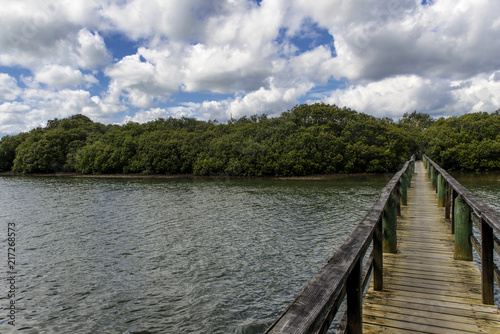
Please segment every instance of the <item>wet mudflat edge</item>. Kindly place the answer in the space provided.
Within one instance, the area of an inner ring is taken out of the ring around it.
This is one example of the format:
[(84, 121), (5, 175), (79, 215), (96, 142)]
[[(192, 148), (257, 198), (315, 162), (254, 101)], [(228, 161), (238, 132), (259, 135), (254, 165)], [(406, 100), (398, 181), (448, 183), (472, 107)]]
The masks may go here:
[(37, 173), (27, 174), (12, 172), (5, 172), (0, 173), (0, 177), (56, 177), (79, 178), (102, 178), (139, 179), (173, 179), (182, 178), (205, 179), (259, 179), (282, 180), (329, 180), (344, 179), (352, 177), (367, 176), (373, 176), (384, 177), (382, 176), (392, 177), (393, 173), (361, 173), (339, 174), (312, 175), (304, 176), (241, 176), (211, 175), (205, 176), (190, 174), (177, 174), (173, 175), (159, 174), (85, 174), (68, 172), (58, 173)]

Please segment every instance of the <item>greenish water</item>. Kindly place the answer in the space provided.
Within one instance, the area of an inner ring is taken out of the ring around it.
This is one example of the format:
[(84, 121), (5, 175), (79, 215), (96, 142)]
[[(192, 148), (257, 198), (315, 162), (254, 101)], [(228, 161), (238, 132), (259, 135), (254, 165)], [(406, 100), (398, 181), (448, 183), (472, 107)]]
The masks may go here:
[(488, 205), (493, 208), (498, 212), (500, 212), (500, 172), (490, 172), (486, 173), (453, 173), (452, 176), (465, 187), (471, 191)]
[[(0, 177), (0, 233), (3, 257), (0, 263), (4, 276), (7, 271), (7, 228), (9, 223), (16, 223), (16, 329), (24, 327), (23, 333), (262, 333), (285, 308), (342, 243), (367, 211), (390, 176), (361, 176), (327, 180), (217, 179), (109, 179), (38, 177)], [(14, 332), (8, 324), (7, 310), (0, 310), (0, 333)], [(7, 292), (2, 292), (0, 302), (4, 308), (8, 305)], [(3, 290), (9, 290), (8, 283), (3, 281)]]

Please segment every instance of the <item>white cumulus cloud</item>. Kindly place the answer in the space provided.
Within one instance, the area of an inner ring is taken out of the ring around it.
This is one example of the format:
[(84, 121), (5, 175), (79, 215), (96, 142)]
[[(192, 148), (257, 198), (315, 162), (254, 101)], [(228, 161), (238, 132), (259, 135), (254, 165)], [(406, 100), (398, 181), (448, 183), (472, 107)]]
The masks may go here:
[(16, 79), (4, 73), (0, 73), (0, 102), (3, 101), (15, 100), (20, 94), (22, 90), (18, 87)]
[(109, 52), (106, 48), (103, 38), (96, 32), (92, 33), (86, 29), (81, 29), (78, 34), (78, 42), (79, 44), (78, 51), (80, 58), (79, 64), (82, 68), (93, 69), (107, 64), (111, 61), (111, 56)]
[(35, 80), (42, 83), (46, 84), (51, 87), (61, 89), (66, 87), (77, 86), (84, 84), (94, 84), (98, 82), (94, 76), (88, 74), (84, 75), (80, 70), (74, 69), (68, 66), (51, 65), (53, 66), (45, 66), (39, 71), (35, 73)]

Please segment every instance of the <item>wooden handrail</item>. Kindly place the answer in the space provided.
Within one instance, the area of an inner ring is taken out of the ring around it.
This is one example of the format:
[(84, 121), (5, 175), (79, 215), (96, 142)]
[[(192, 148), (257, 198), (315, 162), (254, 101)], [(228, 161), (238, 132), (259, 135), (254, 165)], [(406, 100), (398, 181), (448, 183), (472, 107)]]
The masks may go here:
[[(346, 327), (348, 333), (362, 333), (362, 297), (367, 278), (373, 270), (374, 290), (382, 290), (383, 286), (382, 256), (384, 235), (390, 234), (383, 224), (383, 220), (387, 220), (388, 206), (394, 209), (401, 204), (401, 193), (406, 194), (406, 189), (401, 192), (401, 187), (407, 187), (414, 170), (415, 156), (412, 156), (382, 190), (374, 204), (344, 243), (329, 260), (327, 264), (316, 274), (295, 299), (268, 329), (265, 333), (326, 333), (345, 296), (347, 296)], [(373, 244), (373, 250), (367, 260), (363, 269), (363, 262), (367, 249)], [(391, 232), (395, 237), (395, 231)]]
[[(493, 260), (493, 252), (496, 251), (500, 256), (497, 238), (494, 233), (500, 234), (500, 218), (497, 212), (491, 208), (464, 187), (430, 158), (424, 154), (423, 157), (424, 163), (431, 178), (436, 174), (444, 180), (441, 184), (437, 181), (437, 194), (446, 194), (443, 204), (446, 208), (446, 219), (451, 214), (451, 220), (452, 224), (451, 233), (455, 233), (455, 258), (462, 259), (472, 260), (472, 247), (474, 247), (481, 259), (482, 293), (483, 303), (493, 305), (494, 303), (494, 280), (500, 281), (499, 272)], [(463, 238), (458, 237), (457, 234), (463, 234), (463, 231), (472, 231), (472, 223), (476, 224), (481, 235), (480, 241), (471, 233)], [(463, 208), (465, 202), (466, 207), (467, 217), (460, 217), (460, 223), (457, 222), (457, 216), (462, 215), (459, 209)], [(441, 203), (438, 195), (438, 205), (441, 205)], [(464, 256), (464, 252), (469, 253)]]

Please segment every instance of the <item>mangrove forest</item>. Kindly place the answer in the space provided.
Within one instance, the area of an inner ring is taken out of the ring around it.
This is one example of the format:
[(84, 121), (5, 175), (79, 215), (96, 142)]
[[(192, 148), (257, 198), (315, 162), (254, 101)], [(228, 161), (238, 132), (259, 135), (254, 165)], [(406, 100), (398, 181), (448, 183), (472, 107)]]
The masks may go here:
[(123, 125), (105, 125), (80, 114), (63, 119), (48, 120), (47, 126), (34, 129), (29, 132), (3, 137), (0, 142), (0, 172), (29, 173), (46, 173), (73, 172), (87, 174), (179, 174), (241, 176), (297, 176), (342, 173), (379, 173), (396, 171), (412, 153), (425, 153), (445, 169), (477, 171), (500, 170), (500, 111), (471, 113), (456, 117), (435, 119), (424, 113), (406, 113), (397, 123), (389, 118), (378, 118), (344, 107), (322, 104), (300, 105), (273, 118), (263, 115), (246, 116), (223, 123), (186, 118), (159, 119), (143, 124), (130, 122)]

